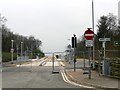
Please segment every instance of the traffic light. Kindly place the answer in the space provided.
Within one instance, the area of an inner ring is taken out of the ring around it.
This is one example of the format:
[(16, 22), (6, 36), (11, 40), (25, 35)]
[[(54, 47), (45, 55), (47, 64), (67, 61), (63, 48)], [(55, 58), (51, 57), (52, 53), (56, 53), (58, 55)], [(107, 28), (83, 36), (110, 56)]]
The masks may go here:
[(74, 63), (76, 63), (76, 59), (74, 59)]
[(77, 38), (76, 37), (72, 37), (72, 48), (76, 48), (77, 46)]

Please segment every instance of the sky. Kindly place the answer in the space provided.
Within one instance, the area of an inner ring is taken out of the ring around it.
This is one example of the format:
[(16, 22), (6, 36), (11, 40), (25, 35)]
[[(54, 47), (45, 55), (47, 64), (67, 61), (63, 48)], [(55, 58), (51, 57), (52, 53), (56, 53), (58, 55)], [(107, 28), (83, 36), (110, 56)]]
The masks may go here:
[[(15, 33), (19, 33), (21, 35), (27, 36), (31, 35), (38, 39), (42, 41), (42, 44), (41, 49), (45, 52), (60, 52), (65, 51), (67, 45), (70, 44), (71, 44), (71, 38), (73, 35), (74, 33), (77, 37), (79, 41), (81, 37), (87, 29), (88, 27), (92, 28), (92, 0), (0, 0), (0, 12), (2, 15), (3, 16), (7, 18), (6, 26), (12, 31)], [(97, 32), (97, 28), (96, 26), (98, 21), (100, 17), (104, 15), (109, 15), (107, 14), (112, 13), (117, 16), (118, 14), (118, 1), (120, 0), (94, 0), (94, 17), (95, 23), (94, 27), (95, 29), (95, 33)]]

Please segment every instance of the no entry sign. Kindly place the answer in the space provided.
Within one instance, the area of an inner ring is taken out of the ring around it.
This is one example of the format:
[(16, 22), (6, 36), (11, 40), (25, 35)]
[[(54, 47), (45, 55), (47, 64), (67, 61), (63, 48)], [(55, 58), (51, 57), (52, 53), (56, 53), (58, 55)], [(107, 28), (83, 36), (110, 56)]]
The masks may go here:
[(92, 40), (94, 37), (94, 33), (91, 29), (90, 31), (91, 28), (87, 28), (89, 29), (85, 31), (84, 36), (86, 40)]

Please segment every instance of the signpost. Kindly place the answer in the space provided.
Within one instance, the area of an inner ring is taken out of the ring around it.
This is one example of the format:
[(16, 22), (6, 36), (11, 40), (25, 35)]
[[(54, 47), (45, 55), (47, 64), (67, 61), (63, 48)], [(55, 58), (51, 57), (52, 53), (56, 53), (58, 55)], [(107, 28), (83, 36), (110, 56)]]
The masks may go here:
[(85, 45), (87, 47), (93, 47), (93, 41), (91, 40), (86, 40)]
[(99, 42), (100, 40), (102, 42), (102, 46), (104, 49), (104, 55), (103, 59), (104, 57), (103, 64), (103, 74), (105, 74), (105, 62), (106, 52), (105, 54), (106, 49), (106, 45), (105, 45), (107, 41), (110, 41), (110, 38), (105, 38), (105, 35), (104, 38), (99, 38)]
[(91, 55), (91, 47), (93, 47), (93, 43), (92, 39), (94, 38), (94, 33), (91, 29), (90, 31), (91, 28), (86, 28), (89, 29), (85, 31), (84, 36), (86, 40), (85, 42), (85, 46), (89, 48), (89, 74), (88, 72), (89, 76), (89, 79), (91, 79), (91, 67), (90, 63)]
[(110, 41), (110, 38), (99, 38), (99, 41)]
[(114, 41), (114, 46), (120, 46), (120, 41)]
[(85, 31), (84, 36), (86, 40), (92, 40), (94, 37), (94, 33), (91, 29), (90, 31), (91, 28), (86, 28), (89, 29)]
[(104, 49), (104, 60), (105, 58), (105, 50), (106, 46), (105, 45), (107, 41), (110, 41), (110, 38), (99, 38), (99, 41), (103, 42), (102, 43), (102, 45)]

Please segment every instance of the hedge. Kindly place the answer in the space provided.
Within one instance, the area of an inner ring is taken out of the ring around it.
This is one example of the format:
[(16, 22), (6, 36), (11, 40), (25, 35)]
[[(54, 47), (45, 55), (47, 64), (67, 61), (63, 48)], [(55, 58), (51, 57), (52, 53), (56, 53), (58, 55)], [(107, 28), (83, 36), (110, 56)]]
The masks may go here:
[[(11, 53), (9, 52), (2, 52), (2, 62), (7, 62), (11, 61)], [(13, 55), (13, 60), (16, 60), (17, 58), (17, 54), (15, 52)]]

